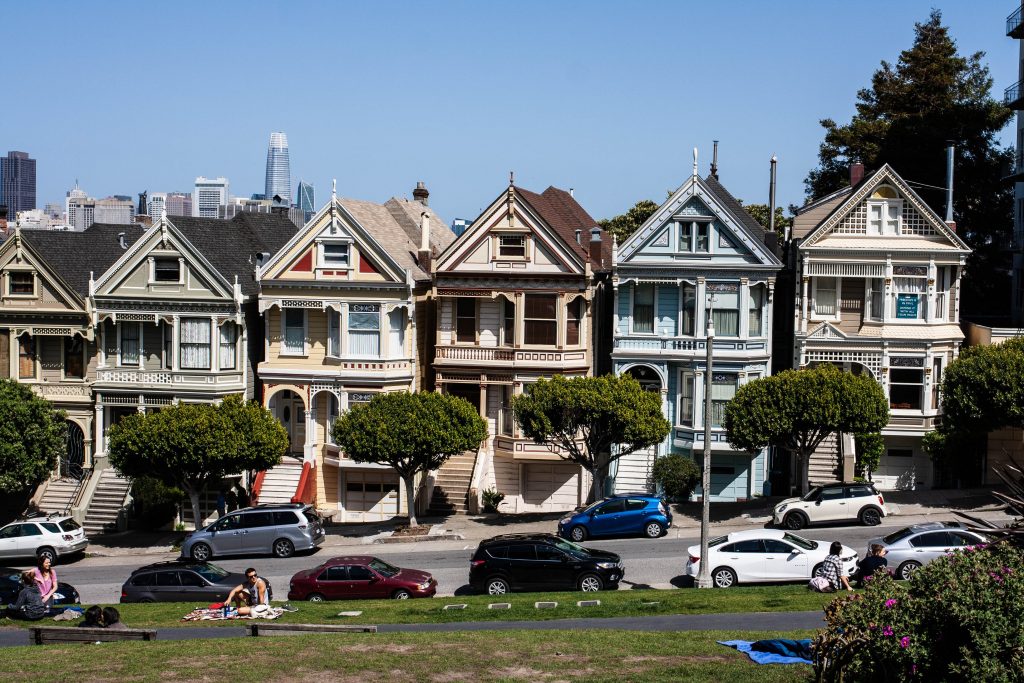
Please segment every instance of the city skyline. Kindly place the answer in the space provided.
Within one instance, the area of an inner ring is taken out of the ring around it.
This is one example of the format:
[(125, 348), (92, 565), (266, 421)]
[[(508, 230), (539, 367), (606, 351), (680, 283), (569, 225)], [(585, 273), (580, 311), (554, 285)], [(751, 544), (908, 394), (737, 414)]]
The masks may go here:
[(291, 182), (289, 153), (287, 135), (283, 132), (271, 132), (267, 153), (264, 197), (270, 201), (277, 195), (286, 203), (291, 204)]

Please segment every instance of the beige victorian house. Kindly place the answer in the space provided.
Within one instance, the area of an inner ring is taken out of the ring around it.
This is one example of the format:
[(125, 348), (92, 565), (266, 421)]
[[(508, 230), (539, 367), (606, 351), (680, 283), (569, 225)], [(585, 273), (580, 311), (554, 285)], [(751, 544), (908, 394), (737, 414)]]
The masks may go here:
[(258, 369), (264, 387), (263, 400), (289, 432), (291, 457), (256, 480), (259, 502), (304, 500), (344, 522), (389, 519), (404, 509), (404, 491), (394, 470), (385, 466), (355, 463), (333, 443), (332, 426), (338, 415), (355, 404), (369, 401), (378, 392), (413, 391), (423, 388), (425, 341), (433, 327), (429, 304), (431, 256), (446, 247), (455, 236), (427, 204), (427, 191), (420, 185), (411, 201), (392, 198), (383, 204), (333, 197), (290, 241), (264, 261), (259, 270), (259, 305), (264, 321), (264, 358)]

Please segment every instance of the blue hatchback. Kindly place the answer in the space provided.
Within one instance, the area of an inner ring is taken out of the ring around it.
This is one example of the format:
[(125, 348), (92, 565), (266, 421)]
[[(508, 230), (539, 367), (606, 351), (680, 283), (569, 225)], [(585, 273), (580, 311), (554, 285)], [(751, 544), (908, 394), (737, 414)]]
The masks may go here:
[(559, 521), (558, 535), (579, 543), (589, 537), (630, 535), (638, 534), (651, 538), (659, 538), (672, 525), (672, 514), (668, 506), (660, 497), (648, 494), (624, 494), (603, 499), (580, 511), (568, 514)]

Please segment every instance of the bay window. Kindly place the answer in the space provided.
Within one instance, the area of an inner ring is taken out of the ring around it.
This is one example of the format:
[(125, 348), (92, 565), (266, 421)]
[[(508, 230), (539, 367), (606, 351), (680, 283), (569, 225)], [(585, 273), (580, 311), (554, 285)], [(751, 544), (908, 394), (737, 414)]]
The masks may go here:
[(380, 306), (376, 304), (351, 304), (349, 310), (348, 331), (349, 353), (362, 356), (380, 356)]
[(328, 309), (327, 314), (328, 333), (327, 356), (335, 358), (340, 357), (341, 353), (341, 314), (337, 311), (332, 309)]
[(680, 375), (679, 406), (677, 421), (681, 426), (693, 427), (694, 397), (694, 383), (695, 377), (693, 373), (685, 372)]
[(476, 298), (463, 297), (456, 299), (455, 311), (456, 323), (456, 342), (472, 343), (476, 343), (476, 316), (477, 302)]
[(229, 321), (220, 326), (219, 355), (219, 368), (223, 370), (236, 369), (236, 356), (237, 328), (234, 322)]
[(141, 323), (137, 322), (122, 322), (118, 323), (120, 356), (120, 365), (127, 366), (137, 366), (140, 364), (141, 352)]
[(725, 408), (728, 403), (736, 394), (738, 375), (731, 373), (713, 373), (712, 380), (712, 427), (721, 427), (723, 423), (724, 419)]
[(635, 283), (633, 290), (633, 302), (632, 325), (634, 333), (649, 334), (654, 333), (654, 314), (655, 286), (650, 283)]
[(739, 333), (739, 283), (708, 283), (708, 290), (713, 296), (712, 319), (714, 324), (716, 336), (725, 337), (737, 337)]
[(890, 385), (889, 390), (890, 408), (895, 409), (921, 410), (923, 405), (924, 373), (923, 368), (899, 367), (891, 367), (889, 374)]
[(566, 345), (575, 346), (580, 345), (580, 336), (583, 313), (584, 302), (582, 298), (578, 297), (569, 302), (566, 307)]
[(694, 335), (695, 331), (696, 311), (696, 288), (694, 284), (684, 283), (681, 286), (682, 316), (681, 314), (680, 335)]
[(925, 318), (926, 312), (926, 279), (922, 277), (896, 277), (893, 279), (895, 294), (895, 319), (901, 319), (920, 320)]
[(813, 284), (813, 317), (820, 318), (837, 318), (839, 313), (838, 303), (839, 291), (839, 282), (837, 277), (822, 277), (814, 277)]
[(405, 345), (406, 311), (402, 308), (397, 308), (388, 313), (389, 329), (389, 357), (394, 358), (406, 357)]
[(211, 320), (198, 318), (182, 318), (180, 322), (180, 367), (184, 369), (211, 369)]
[(764, 336), (764, 316), (765, 296), (766, 286), (761, 284), (749, 286), (748, 295), (748, 306), (749, 310), (748, 321), (748, 337), (757, 337)]
[(305, 355), (305, 320), (306, 312), (302, 309), (283, 309), (282, 314), (282, 336), (283, 340), (282, 355)]
[(553, 346), (557, 344), (557, 299), (556, 295), (538, 294), (526, 294), (525, 298), (524, 323), (524, 343), (530, 345), (538, 345)]

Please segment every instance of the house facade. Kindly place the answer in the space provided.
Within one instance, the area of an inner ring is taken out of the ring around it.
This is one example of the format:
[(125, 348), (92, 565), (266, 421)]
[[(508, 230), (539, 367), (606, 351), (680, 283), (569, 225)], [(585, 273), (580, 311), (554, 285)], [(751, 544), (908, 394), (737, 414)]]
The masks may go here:
[[(355, 462), (333, 442), (332, 427), (337, 416), (357, 403), (366, 403), (379, 392), (415, 391), (424, 387), (425, 337), (434, 327), (430, 312), (430, 258), (455, 238), (446, 225), (427, 205), (425, 190), (417, 200), (390, 199), (383, 204), (333, 197), (288, 243), (270, 257), (259, 269), (260, 309), (263, 317), (265, 358), (258, 368), (264, 386), (263, 401), (289, 432), (291, 457), (260, 478), (260, 502), (286, 501), (297, 495), (343, 522), (389, 519), (404, 510), (404, 488), (393, 468)], [(298, 490), (305, 476), (309, 494)]]
[(541, 378), (555, 375), (582, 376), (609, 371), (601, 362), (608, 354), (610, 331), (603, 322), (608, 300), (606, 288), (611, 268), (610, 239), (568, 192), (552, 187), (539, 194), (510, 184), (437, 259), (433, 270), (437, 312), (436, 342), (433, 365), (437, 390), (462, 397), (478, 408), (488, 424), (489, 436), (478, 452), (450, 460), (439, 472), (431, 505), (437, 512), (473, 508), (482, 490), (493, 489), (506, 495), (502, 509), (514, 512), (569, 510), (585, 502), (590, 485), (588, 473), (520, 434), (511, 411), (511, 399)]
[(661, 395), (664, 415), (673, 427), (663, 443), (618, 459), (613, 483), (615, 492), (648, 490), (651, 465), (657, 457), (677, 452), (703, 463), (705, 387), (709, 315), (715, 329), (712, 352), (711, 501), (736, 501), (762, 495), (769, 465), (767, 448), (754, 454), (735, 450), (728, 444), (722, 424), (724, 408), (739, 386), (771, 373), (772, 324), (775, 278), (782, 264), (765, 241), (765, 231), (719, 182), (716, 173), (702, 179), (695, 171), (653, 215), (617, 249), (614, 259), (614, 347), (612, 355), (615, 374), (631, 374), (646, 388)]
[[(921, 446), (921, 437), (935, 428), (940, 415), (939, 387), (945, 367), (957, 356), (964, 336), (959, 325), (960, 280), (969, 249), (952, 226), (945, 224), (887, 164), (863, 179), (852, 177), (852, 186), (810, 203), (799, 210), (793, 224), (793, 250), (796, 285), (794, 313), (794, 367), (831, 363), (856, 374), (868, 374), (880, 383), (889, 400), (891, 419), (883, 431), (885, 451), (872, 479), (881, 490), (927, 488), (935, 482), (930, 459)], [(811, 483), (853, 476), (853, 435), (842, 435), (836, 441), (824, 443), (810, 460)]]

